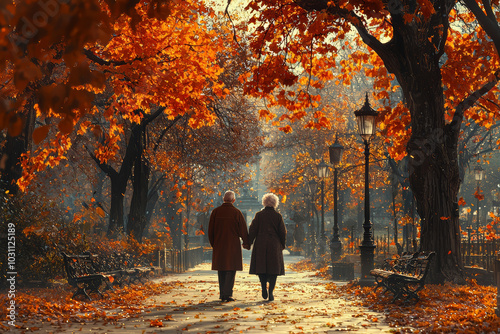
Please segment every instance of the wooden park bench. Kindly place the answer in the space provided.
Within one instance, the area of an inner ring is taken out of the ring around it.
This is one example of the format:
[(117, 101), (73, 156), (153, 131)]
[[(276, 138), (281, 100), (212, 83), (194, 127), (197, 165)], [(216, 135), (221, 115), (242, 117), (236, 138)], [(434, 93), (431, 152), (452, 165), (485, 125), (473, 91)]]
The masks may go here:
[(113, 285), (123, 286), (123, 284), (141, 282), (150, 275), (158, 271), (158, 267), (140, 265), (136, 263), (131, 255), (124, 253), (115, 253), (110, 256), (99, 256), (86, 253), (79, 255), (70, 255), (62, 253), (65, 268), (69, 284), (78, 289), (73, 296), (73, 298), (79, 295), (83, 295), (91, 301), (90, 293), (97, 293), (102, 297), (101, 287), (105, 290), (112, 290)]
[(63, 260), (68, 282), (69, 284), (77, 289), (71, 298), (74, 298), (79, 295), (82, 295), (91, 300), (90, 293), (96, 293), (102, 296), (101, 286), (105, 289), (113, 289), (111, 284), (114, 280), (118, 273), (100, 272), (93, 261), (95, 257), (89, 253), (85, 253), (80, 255), (69, 255), (65, 253), (62, 253)]
[(434, 252), (418, 252), (416, 253), (405, 254), (398, 258), (394, 259), (386, 260), (382, 269), (373, 269), (370, 273), (375, 279), (377, 285), (375, 290), (380, 287), (385, 289), (385, 292), (390, 291), (393, 293), (393, 302), (400, 298), (404, 298), (404, 302), (414, 299), (416, 303), (419, 299), (418, 292), (424, 288), (425, 280), (430, 268), (430, 264), (435, 254)]

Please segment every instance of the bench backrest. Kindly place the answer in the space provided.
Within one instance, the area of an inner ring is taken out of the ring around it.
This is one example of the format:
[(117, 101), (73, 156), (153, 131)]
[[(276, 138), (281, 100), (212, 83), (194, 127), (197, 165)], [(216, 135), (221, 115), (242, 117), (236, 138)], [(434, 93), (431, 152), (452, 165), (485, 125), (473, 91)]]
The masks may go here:
[(409, 270), (408, 274), (415, 276), (424, 281), (430, 267), (430, 263), (435, 255), (435, 252), (420, 252), (415, 254), (415, 255), (410, 261), (409, 259), (408, 270)]
[(410, 275), (419, 278), (423, 277), (424, 279), (427, 274), (430, 262), (435, 255), (435, 252), (417, 252), (415, 253), (409, 253), (401, 255), (399, 258), (388, 260), (386, 261), (384, 269), (386, 270), (393, 271), (399, 274), (406, 275)]
[(79, 255), (69, 255), (64, 252), (60, 254), (63, 256), (65, 270), (68, 277), (68, 282), (73, 281), (75, 278), (95, 274), (97, 272), (93, 261), (93, 257), (90, 253)]
[(104, 255), (96, 256), (93, 258), (93, 262), (96, 269), (100, 272), (108, 272), (113, 271), (120, 270), (124, 269), (120, 259), (117, 255), (116, 253), (113, 253), (109, 255)]
[(394, 259), (392, 264), (390, 268), (388, 269), (402, 274), (408, 274), (412, 269), (413, 268), (409, 267), (411, 260), (415, 258), (418, 253), (408, 253), (402, 255), (398, 258)]

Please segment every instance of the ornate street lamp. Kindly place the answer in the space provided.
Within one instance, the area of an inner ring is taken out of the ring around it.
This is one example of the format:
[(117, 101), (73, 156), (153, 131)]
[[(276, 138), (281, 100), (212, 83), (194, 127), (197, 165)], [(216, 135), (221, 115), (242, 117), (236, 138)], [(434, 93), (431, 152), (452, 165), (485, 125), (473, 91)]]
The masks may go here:
[(344, 147), (338, 143), (337, 137), (334, 143), (329, 148), (329, 156), (331, 165), (333, 165), (334, 169), (334, 218), (333, 235), (332, 239), (330, 243), (331, 255), (332, 262), (338, 261), (342, 253), (342, 246), (341, 241), (339, 235), (338, 218), (337, 207), (337, 184), (338, 172), (337, 168), (341, 160)]
[(481, 166), (481, 165), (477, 164), (477, 165), (474, 169), (474, 173), (475, 179), (477, 182), (477, 188), (476, 192), (477, 194), (476, 199), (477, 197), (477, 211), (476, 209), (477, 215), (476, 220), (477, 226), (476, 231), (477, 241), (479, 244), (479, 232), (480, 220), (479, 216), (480, 212), (479, 202), (480, 194), (480, 183), (482, 180), (484, 175), (484, 171)]
[(474, 172), (475, 180), (479, 182), (482, 181), (484, 175), (484, 171), (481, 166), (481, 165), (478, 164), (474, 169)]
[(313, 201), (314, 195), (317, 191), (317, 186), (318, 188), (317, 181), (314, 179), (313, 179), (308, 182), (308, 190), (311, 197)]
[(365, 146), (365, 201), (363, 230), (364, 230), (362, 243), (360, 247), (361, 259), (361, 272), (360, 285), (374, 285), (374, 278), (370, 275), (370, 271), (374, 268), (374, 250), (376, 246), (374, 245), (373, 238), (372, 224), (370, 220), (369, 180), (369, 144), (371, 140), (375, 136), (377, 111), (371, 108), (368, 99), (368, 94), (366, 94), (365, 102), (361, 109), (354, 112), (357, 119), (359, 133), (364, 142)]
[(319, 178), (321, 179), (321, 224), (320, 243), (319, 247), (320, 255), (323, 255), (325, 251), (326, 240), (324, 220), (324, 183), (325, 183), (324, 179), (329, 176), (329, 168), (328, 163), (327, 165), (323, 159), (317, 166), (317, 170)]
[(311, 245), (312, 260), (315, 261), (316, 259), (316, 249), (317, 251), (316, 244), (316, 237), (314, 219), (314, 212), (313, 208), (314, 204), (314, 197), (317, 192), (317, 189), (318, 185), (316, 181), (317, 180), (312, 179), (307, 183), (308, 187), (308, 190), (311, 197), (311, 227), (310, 231), (311, 233), (309, 242)]

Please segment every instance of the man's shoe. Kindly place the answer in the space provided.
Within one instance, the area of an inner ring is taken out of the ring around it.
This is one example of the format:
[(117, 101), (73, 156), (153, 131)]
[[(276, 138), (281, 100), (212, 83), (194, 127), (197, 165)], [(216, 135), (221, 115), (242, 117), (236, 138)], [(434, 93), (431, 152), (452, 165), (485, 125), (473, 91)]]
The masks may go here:
[(231, 297), (225, 297), (227, 298), (223, 299), (223, 302), (228, 302), (235, 301), (235, 299)]
[(272, 293), (269, 294), (269, 299), (267, 300), (271, 301), (274, 301), (274, 297)]

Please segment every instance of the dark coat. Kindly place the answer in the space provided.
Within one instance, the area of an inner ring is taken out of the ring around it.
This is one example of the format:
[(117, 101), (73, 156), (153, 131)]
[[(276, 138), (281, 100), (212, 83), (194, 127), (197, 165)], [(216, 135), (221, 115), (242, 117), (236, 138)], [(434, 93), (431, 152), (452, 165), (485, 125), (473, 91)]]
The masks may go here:
[(260, 274), (283, 275), (285, 274), (283, 255), (282, 251), (285, 248), (287, 231), (282, 216), (272, 207), (266, 207), (262, 210), (257, 212), (249, 228), (249, 238), (250, 244), (253, 244), (250, 267), (250, 274)]
[(212, 270), (225, 271), (242, 271), (242, 254), (240, 238), (242, 238), (244, 245), (249, 245), (248, 235), (248, 231), (245, 219), (240, 211), (230, 203), (224, 203), (219, 207), (215, 208), (212, 212), (210, 217), (208, 231), (208, 238), (213, 249), (212, 260)]

